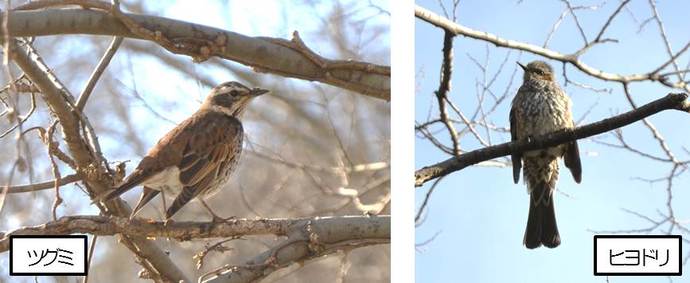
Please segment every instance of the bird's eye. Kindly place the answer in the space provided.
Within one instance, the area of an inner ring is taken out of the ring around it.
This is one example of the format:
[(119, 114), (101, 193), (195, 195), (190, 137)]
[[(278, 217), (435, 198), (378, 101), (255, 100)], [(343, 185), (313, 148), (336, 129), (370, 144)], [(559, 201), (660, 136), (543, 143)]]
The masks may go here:
[(238, 91), (236, 90), (232, 90), (230, 93), (231, 96), (237, 96), (238, 95)]

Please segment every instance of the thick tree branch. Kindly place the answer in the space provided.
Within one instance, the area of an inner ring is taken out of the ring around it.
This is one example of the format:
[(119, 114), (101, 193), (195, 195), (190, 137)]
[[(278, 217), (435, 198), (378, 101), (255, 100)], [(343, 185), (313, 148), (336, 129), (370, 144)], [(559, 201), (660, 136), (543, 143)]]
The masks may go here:
[(322, 223), (318, 222), (326, 219), (303, 220), (291, 226), (286, 239), (279, 244), (267, 250), (241, 265), (228, 264), (201, 277), (200, 282), (228, 283), (255, 282), (267, 276), (278, 269), (333, 253), (340, 250), (346, 250), (373, 245), (390, 243), (390, 216), (363, 216), (361, 217), (349, 217), (336, 222)]
[[(29, 44), (20, 45), (14, 38), (7, 43), (9, 56), (25, 73), (30, 80), (38, 87), (44, 100), (52, 113), (60, 122), (63, 132), (63, 136), (73, 158), (77, 164), (77, 173), (84, 178), (86, 187), (89, 192), (96, 195), (104, 192), (110, 188), (110, 184), (114, 182), (96, 160), (102, 160), (103, 156), (96, 156), (80, 133), (80, 123), (87, 121), (84, 117), (80, 117), (73, 97)], [(143, 259), (141, 264), (151, 271), (158, 273), (167, 280), (176, 281), (183, 280), (190, 282), (164, 252), (153, 243), (141, 237), (122, 237), (123, 244)], [(107, 203), (105, 213), (123, 216), (129, 215), (130, 210), (122, 200), (116, 200)]]
[(160, 17), (122, 13), (117, 17), (107, 11), (79, 9), (49, 9), (30, 11), (14, 11), (9, 19), (9, 33), (15, 36), (34, 36), (68, 34), (86, 34), (120, 36), (154, 41), (174, 53), (190, 55), (197, 61), (202, 61), (214, 56), (238, 62), (251, 67), (258, 71), (267, 72), (312, 81), (317, 81), (354, 91), (380, 99), (390, 100), (390, 67), (349, 60), (332, 60), (324, 58), (307, 48), (295, 32), (292, 40), (245, 36), (237, 33), (214, 28)]
[(591, 46), (591, 43), (573, 54), (565, 54), (535, 45), (502, 38), (496, 35), (489, 33), (472, 29), (453, 22), (420, 6), (415, 6), (415, 15), (416, 17), (442, 29), (448, 32), (488, 42), (497, 46), (526, 51), (538, 55), (555, 60), (571, 64), (583, 72), (593, 77), (608, 81), (624, 82), (647, 81), (656, 81), (668, 87), (690, 91), (690, 87), (685, 81), (671, 82), (666, 77), (657, 73), (672, 61), (690, 48), (690, 41), (678, 51), (669, 62), (662, 64), (660, 68), (651, 72), (643, 74), (639, 74), (621, 75), (613, 73), (609, 73), (592, 67), (579, 60), (579, 56)]
[[(390, 239), (390, 216), (341, 216), (294, 219), (238, 219), (225, 222), (153, 222), (141, 219), (131, 219), (124, 217), (92, 216), (64, 216), (57, 220), (40, 225), (20, 228), (5, 234), (0, 233), (0, 252), (8, 251), (9, 245), (9, 235), (59, 235), (79, 233), (86, 233), (101, 236), (109, 236), (120, 234), (142, 237), (159, 237), (172, 238), (182, 241), (205, 238), (219, 238), (248, 235), (259, 235), (272, 234), (278, 236), (289, 236), (292, 231), (309, 223), (336, 234), (344, 240), (360, 239), (352, 234), (357, 231), (361, 233), (371, 227), (376, 228), (375, 233), (379, 237)], [(331, 235), (328, 237), (336, 237), (336, 235)]]
[(688, 95), (684, 93), (671, 93), (664, 97), (644, 105), (634, 110), (599, 121), (569, 130), (563, 130), (537, 137), (530, 141), (525, 140), (500, 144), (472, 151), (446, 160), (420, 169), (415, 172), (415, 187), (421, 186), (426, 182), (462, 169), (473, 164), (514, 153), (546, 148), (567, 142), (592, 136), (625, 126), (665, 110), (674, 109), (690, 113), (690, 101), (687, 101)]
[(453, 42), (454, 34), (447, 31), (444, 33), (443, 50), (443, 64), (442, 62), (440, 81), (439, 87), (435, 94), (436, 94), (437, 100), (439, 107), (440, 118), (447, 129), (453, 145), (453, 152), (456, 156), (460, 155), (461, 151), (459, 143), (459, 136), (448, 116), (446, 106), (446, 101), (451, 88), (451, 76), (453, 69)]

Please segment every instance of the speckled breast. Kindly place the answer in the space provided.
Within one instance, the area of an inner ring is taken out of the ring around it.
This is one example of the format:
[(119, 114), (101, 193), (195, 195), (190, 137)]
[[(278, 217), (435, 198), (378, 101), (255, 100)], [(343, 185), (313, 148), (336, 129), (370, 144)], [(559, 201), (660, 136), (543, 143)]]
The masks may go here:
[[(521, 87), (518, 94), (522, 97), (516, 101), (517, 118), (520, 122), (521, 128), (519, 135), (519, 139), (547, 134), (565, 128), (573, 127), (572, 116), (570, 111), (571, 105), (569, 97), (553, 82), (540, 80), (527, 82)], [(550, 148), (549, 152), (557, 156), (562, 149), (558, 148)], [(532, 156), (540, 151), (530, 151), (524, 155)]]
[(545, 134), (568, 127), (572, 127), (572, 118), (570, 112), (570, 100), (560, 88), (555, 83), (544, 81), (537, 81), (525, 85), (520, 89), (521, 95), (528, 96), (519, 100), (520, 105), (517, 106), (520, 110), (517, 118), (523, 121), (521, 135), (528, 136), (536, 136)]
[(231, 141), (232, 145), (231, 146), (234, 150), (226, 155), (220, 166), (216, 173), (216, 177), (211, 185), (204, 191), (201, 194), (205, 196), (211, 196), (216, 193), (222, 188), (232, 175), (236, 168), (238, 164), (241, 157), (244, 133), (241, 129), (237, 138)]

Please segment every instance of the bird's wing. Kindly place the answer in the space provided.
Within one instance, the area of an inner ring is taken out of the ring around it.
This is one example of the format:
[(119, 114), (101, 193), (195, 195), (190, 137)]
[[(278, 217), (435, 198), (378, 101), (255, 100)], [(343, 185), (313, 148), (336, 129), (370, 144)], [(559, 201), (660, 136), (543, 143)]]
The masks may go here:
[(191, 129), (196, 128), (196, 124), (200, 123), (200, 119), (196, 119), (194, 115), (182, 122), (162, 137), (140, 162), (135, 170), (125, 178), (124, 182), (119, 185), (109, 192), (102, 196), (95, 198), (97, 200), (109, 200), (119, 196), (131, 189), (137, 186), (169, 167), (177, 164), (182, 157), (181, 147), (186, 143), (190, 136), (188, 133)]
[(172, 204), (167, 208), (166, 213), (166, 219), (169, 219), (187, 203), (200, 194), (203, 189), (212, 186), (213, 182), (216, 177), (215, 174), (207, 174), (201, 181), (191, 186), (185, 186), (180, 193), (176, 197)]
[[(522, 155), (518, 153), (511, 154), (513, 174), (514, 183), (518, 183), (520, 177), (520, 173), (522, 164), (521, 163), (521, 159)], [(518, 133), (517, 124), (515, 110), (512, 106), (509, 116), (510, 123), (511, 141), (515, 141), (518, 140), (517, 131)]]
[[(185, 186), (192, 186), (198, 183), (210, 173), (214, 173), (221, 163), (235, 154), (236, 149), (241, 149), (243, 132), (241, 123), (236, 118), (225, 116), (217, 116), (212, 119), (204, 119), (203, 125), (196, 127), (196, 131), (192, 133), (186, 144), (183, 148), (182, 157), (178, 165), (180, 172), (180, 182)], [(209, 115), (215, 115), (215, 113), (209, 113)]]
[(566, 166), (570, 171), (574, 179), (578, 183), (582, 182), (581, 181), (582, 170), (581, 163), (577, 141), (573, 141), (565, 145), (566, 148), (564, 154), (564, 162)]
[(179, 178), (184, 187), (182, 191), (176, 198), (166, 214), (170, 217), (185, 204), (198, 195), (207, 191), (214, 185), (214, 181), (224, 173), (222, 166), (228, 166), (228, 162), (238, 158), (242, 145), (243, 132), (241, 123), (235, 118), (226, 116), (218, 116), (211, 119), (205, 119), (204, 125), (200, 125), (187, 142), (182, 153), (182, 157), (178, 166), (180, 170)]
[(133, 209), (132, 208), (132, 212), (130, 215), (130, 219), (133, 219), (136, 214), (149, 202), (162, 191), (154, 189), (145, 186), (139, 200)]
[(110, 191), (94, 198), (94, 202), (107, 201), (118, 197), (124, 193), (128, 191), (142, 182), (152, 175), (148, 169), (148, 174), (143, 170), (135, 169), (135, 171), (126, 178), (124, 182)]

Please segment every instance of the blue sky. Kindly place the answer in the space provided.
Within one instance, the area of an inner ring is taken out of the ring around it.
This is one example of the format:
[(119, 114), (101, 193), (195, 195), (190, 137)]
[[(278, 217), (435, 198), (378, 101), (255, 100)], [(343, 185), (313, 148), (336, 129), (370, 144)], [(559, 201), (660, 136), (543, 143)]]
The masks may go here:
[[(580, 140), (583, 180), (578, 186), (567, 172), (562, 172), (557, 188), (566, 194), (556, 193), (556, 213), (562, 240), (561, 246), (555, 249), (528, 250), (521, 244), (527, 218), (528, 200), (524, 184), (513, 184), (510, 168), (471, 167), (447, 176), (432, 195), (425, 221), (416, 231), (416, 242), (423, 242), (438, 234), (433, 240), (418, 249), (416, 256), (416, 282), (606, 282), (606, 278), (592, 276), (592, 230), (623, 230), (647, 228), (650, 223), (623, 211), (629, 209), (659, 220), (659, 212), (666, 212), (666, 183), (649, 184), (632, 178), (661, 178), (670, 172), (670, 165), (645, 159), (625, 151), (602, 146), (589, 140)], [(592, 47), (581, 59), (594, 68), (622, 74), (642, 73), (652, 70), (668, 59), (655, 22), (650, 22), (638, 33), (639, 23), (651, 16), (649, 2), (637, 0), (628, 4), (629, 11), (623, 11), (613, 22), (604, 36), (618, 39), (619, 43), (609, 43)], [(462, 1), (458, 11), (458, 22), (467, 27), (492, 33), (504, 38), (541, 45), (565, 6), (561, 1), (491, 1)], [(501, 48), (472, 39), (456, 37), (454, 41), (455, 55), (451, 98), (462, 110), (472, 113), (477, 103), (476, 80), (482, 81), (482, 74), (469, 56), (483, 63), (488, 53), (489, 80), (499, 68), (502, 61), (508, 56), (505, 67), (491, 89), (499, 95), (506, 89), (511, 75), (517, 66), (514, 61), (527, 62), (541, 58), (532, 54)], [(421, 20), (415, 20), (415, 42), (417, 91), (415, 97), (416, 121), (425, 122), (430, 107), (434, 116), (438, 111), (432, 92), (437, 88), (443, 36), (442, 31)], [(570, 85), (564, 89), (572, 97), (574, 117), (578, 119), (593, 106), (583, 122), (588, 123), (630, 110), (620, 84), (603, 82), (585, 75), (568, 65), (567, 72), (569, 79), (597, 87), (611, 89), (611, 93), (598, 93)], [(690, 3), (678, 1), (660, 1), (657, 6), (674, 52), (685, 45), (690, 38), (687, 33), (688, 21), (684, 12), (689, 10)], [(684, 113), (664, 112), (650, 119), (669, 143), (671, 149), (681, 161), (690, 158), (681, 146), (687, 146), (687, 131), (679, 130), (690, 125), (690, 117)], [(549, 43), (549, 48), (564, 53), (572, 53), (584, 44), (571, 16), (567, 15)], [(610, 14), (618, 7), (620, 1), (608, 1), (595, 11), (579, 9), (578, 17), (589, 40), (593, 39)], [(687, 224), (690, 219), (690, 193), (687, 189), (690, 181), (687, 173), (675, 179), (672, 202), (676, 217)], [(627, 141), (637, 148), (658, 156), (664, 156), (648, 129), (638, 123), (622, 129)], [(417, 136), (415, 144), (415, 169), (435, 163), (450, 157)], [(630, 86), (634, 98), (638, 105), (657, 99), (671, 90), (652, 83), (635, 83)], [(509, 103), (503, 103), (488, 119), (500, 126), (507, 126)], [(664, 277), (612, 277), (609, 282), (668, 282)], [(418, 0), (417, 4), (436, 13), (443, 14), (437, 1)], [(521, 71), (517, 70), (515, 80), (509, 89), (509, 101), (521, 83)], [(418, 208), (432, 181), (415, 191)], [(472, 138), (461, 139), (463, 149), (475, 149), (481, 147)], [(561, 64), (551, 60), (561, 86), (564, 81)], [(493, 143), (507, 142), (509, 135), (492, 133)], [(573, 1), (573, 5), (598, 5), (600, 1)], [(447, 144), (451, 144), (447, 133), (442, 131), (437, 136)], [(690, 58), (686, 53), (679, 61), (682, 70)], [(687, 280), (689, 275), (684, 276), (672, 278), (676, 282)], [(653, 233), (665, 233), (669, 225), (665, 225)], [(605, 141), (616, 142), (610, 135), (605, 134)]]

